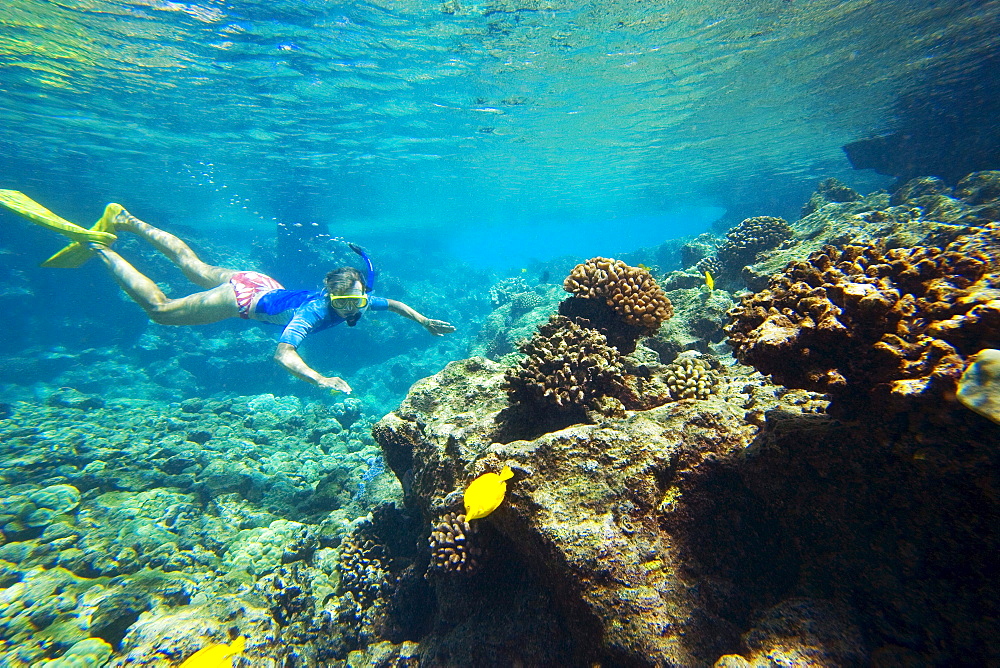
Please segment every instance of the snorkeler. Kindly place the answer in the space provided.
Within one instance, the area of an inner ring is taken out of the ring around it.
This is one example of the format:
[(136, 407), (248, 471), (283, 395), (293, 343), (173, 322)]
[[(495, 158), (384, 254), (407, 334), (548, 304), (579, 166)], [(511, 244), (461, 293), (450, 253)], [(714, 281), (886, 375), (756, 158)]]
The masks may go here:
[[(287, 290), (272, 277), (253, 271), (239, 271), (206, 264), (178, 237), (139, 220), (118, 204), (109, 204), (100, 220), (90, 229), (78, 226), (57, 216), (18, 191), (0, 190), (0, 203), (36, 223), (59, 232), (73, 241), (41, 266), (69, 268), (80, 266), (95, 254), (99, 256), (123, 290), (144, 310), (153, 322), (166, 325), (201, 325), (236, 317), (284, 325), (274, 356), (275, 360), (293, 375), (321, 387), (348, 393), (353, 390), (342, 378), (324, 376), (307, 365), (296, 349), (308, 334), (343, 323), (353, 327), (367, 310), (388, 310), (415, 321), (437, 336), (456, 331), (448, 322), (427, 318), (402, 302), (371, 295), (375, 277), (374, 267), (364, 250), (354, 244), (347, 244), (366, 262), (366, 274), (353, 267), (344, 267), (328, 272), (321, 291)], [(187, 279), (206, 290), (176, 299), (168, 298), (154, 282), (135, 268), (110, 247), (121, 231), (131, 232), (146, 240), (182, 270)]]

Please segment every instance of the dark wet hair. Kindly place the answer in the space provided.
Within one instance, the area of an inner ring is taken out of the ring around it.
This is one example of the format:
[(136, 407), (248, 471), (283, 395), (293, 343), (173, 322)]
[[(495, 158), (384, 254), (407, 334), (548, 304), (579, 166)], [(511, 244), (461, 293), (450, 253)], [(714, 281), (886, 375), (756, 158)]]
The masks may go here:
[(338, 295), (346, 292), (350, 290), (356, 282), (360, 282), (362, 286), (363, 291), (367, 292), (367, 287), (364, 275), (357, 269), (353, 267), (342, 267), (331, 271), (327, 274), (324, 280), (324, 286), (328, 294)]

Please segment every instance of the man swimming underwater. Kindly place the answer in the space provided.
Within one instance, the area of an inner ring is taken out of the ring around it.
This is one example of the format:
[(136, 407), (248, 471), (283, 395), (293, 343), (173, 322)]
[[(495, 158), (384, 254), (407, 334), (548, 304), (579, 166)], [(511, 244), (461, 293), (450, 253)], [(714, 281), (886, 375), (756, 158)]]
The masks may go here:
[[(402, 302), (371, 295), (375, 277), (373, 265), (364, 250), (354, 244), (348, 244), (365, 262), (367, 270), (364, 275), (355, 267), (344, 267), (328, 272), (321, 291), (287, 290), (272, 277), (253, 271), (239, 271), (206, 264), (178, 237), (137, 219), (118, 204), (109, 204), (100, 220), (90, 229), (78, 226), (57, 216), (18, 191), (0, 190), (0, 203), (32, 221), (67, 236), (73, 242), (41, 265), (64, 268), (79, 267), (95, 254), (99, 256), (123, 290), (144, 310), (153, 322), (166, 325), (201, 325), (236, 317), (284, 325), (274, 356), (275, 360), (293, 375), (321, 387), (348, 393), (353, 390), (342, 378), (323, 376), (305, 363), (296, 349), (307, 335), (345, 322), (353, 327), (367, 310), (388, 310), (415, 321), (437, 336), (456, 331), (448, 322), (427, 318)], [(181, 269), (188, 279), (205, 290), (177, 299), (168, 298), (152, 280), (140, 272), (110, 247), (122, 231), (133, 233), (147, 241)]]

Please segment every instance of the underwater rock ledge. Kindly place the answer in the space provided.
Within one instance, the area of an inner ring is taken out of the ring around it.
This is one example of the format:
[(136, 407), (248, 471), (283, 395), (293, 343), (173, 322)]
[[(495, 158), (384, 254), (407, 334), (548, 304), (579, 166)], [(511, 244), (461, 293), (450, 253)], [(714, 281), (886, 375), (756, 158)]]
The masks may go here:
[[(985, 521), (997, 512), (996, 498), (969, 480), (994, 480), (995, 450), (969, 446), (995, 434), (984, 420), (961, 412), (950, 428), (916, 434), (903, 425), (870, 427), (838, 421), (824, 414), (819, 396), (769, 385), (758, 375), (733, 376), (709, 399), (690, 399), (504, 444), (497, 442), (497, 418), (508, 402), (503, 389), (503, 367), (481, 357), (453, 363), (435, 376), (418, 382), (398, 410), (382, 419), (373, 430), (390, 467), (404, 483), (406, 510), (422, 517), (421, 542), (441, 516), (461, 509), (461, 489), (480, 473), (509, 465), (515, 472), (505, 504), (480, 522), (475, 538), (483, 549), (482, 566), (475, 575), (432, 575), (433, 596), (422, 595), (419, 614), (431, 616), (417, 642), (423, 665), (583, 665), (594, 662), (614, 666), (771, 665), (776, 658), (802, 665), (870, 666), (880, 656), (936, 663), (996, 657), (996, 625), (980, 618), (979, 608), (998, 603), (991, 555), (1000, 547), (997, 530)], [(395, 592), (397, 608), (407, 595)]]

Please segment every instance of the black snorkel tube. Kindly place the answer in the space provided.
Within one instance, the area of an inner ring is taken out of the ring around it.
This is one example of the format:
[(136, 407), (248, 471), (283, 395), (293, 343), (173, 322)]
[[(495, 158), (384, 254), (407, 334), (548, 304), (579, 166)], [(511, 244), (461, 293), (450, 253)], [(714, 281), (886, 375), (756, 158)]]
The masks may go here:
[[(365, 288), (365, 293), (370, 293), (374, 286), (377, 275), (373, 264), (370, 258), (362, 247), (354, 243), (345, 240), (344, 243), (353, 251), (360, 256), (366, 265)], [(355, 326), (361, 315), (361, 310), (344, 319), (346, 324), (351, 327)]]

